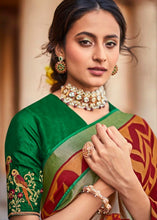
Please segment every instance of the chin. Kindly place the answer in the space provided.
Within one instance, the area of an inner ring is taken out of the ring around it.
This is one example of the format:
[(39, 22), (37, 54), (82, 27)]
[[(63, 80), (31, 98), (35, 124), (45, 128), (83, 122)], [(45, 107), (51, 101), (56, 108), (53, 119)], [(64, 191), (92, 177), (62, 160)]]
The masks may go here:
[(85, 88), (84, 89), (91, 91), (92, 91), (96, 90), (100, 87), (105, 85), (101, 83), (97, 84), (89, 84), (83, 85), (81, 86)]
[(101, 80), (101, 82), (95, 83), (94, 82), (92, 86), (95, 87), (100, 87), (105, 85), (105, 82), (104, 84)]

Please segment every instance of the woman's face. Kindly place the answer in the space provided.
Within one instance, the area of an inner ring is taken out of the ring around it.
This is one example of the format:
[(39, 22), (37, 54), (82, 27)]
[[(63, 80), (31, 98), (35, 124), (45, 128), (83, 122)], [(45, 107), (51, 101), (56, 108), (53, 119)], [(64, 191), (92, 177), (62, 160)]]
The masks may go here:
[(101, 10), (96, 10), (88, 13), (75, 22), (71, 28), (68, 32), (66, 36), (66, 40), (65, 47), (63, 51), (63, 56), (66, 62), (67, 66), (67, 79), (66, 83), (70, 83), (75, 86), (83, 89), (92, 91), (105, 84), (109, 78), (115, 66), (119, 56), (120, 38), (120, 29), (118, 24), (113, 16), (109, 12)]

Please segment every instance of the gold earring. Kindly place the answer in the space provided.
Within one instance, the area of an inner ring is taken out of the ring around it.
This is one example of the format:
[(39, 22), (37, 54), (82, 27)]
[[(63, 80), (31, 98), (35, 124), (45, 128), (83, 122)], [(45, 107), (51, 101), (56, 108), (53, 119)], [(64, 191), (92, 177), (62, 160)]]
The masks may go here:
[(118, 71), (118, 66), (116, 65), (115, 64), (114, 69), (112, 72), (112, 75), (115, 75)]
[(66, 64), (63, 60), (63, 57), (61, 56), (58, 57), (59, 61), (56, 63), (55, 67), (56, 71), (60, 74), (64, 74), (66, 71)]

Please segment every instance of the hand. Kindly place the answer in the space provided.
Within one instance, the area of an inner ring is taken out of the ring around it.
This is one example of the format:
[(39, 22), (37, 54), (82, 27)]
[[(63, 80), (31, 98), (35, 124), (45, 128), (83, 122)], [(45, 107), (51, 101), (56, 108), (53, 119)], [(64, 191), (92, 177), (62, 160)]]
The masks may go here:
[(103, 180), (99, 179), (98, 180), (94, 185), (94, 187), (97, 191), (98, 189), (104, 197), (108, 197), (113, 193), (115, 192), (115, 189), (109, 185), (104, 182)]
[(127, 142), (127, 141), (114, 126), (108, 128), (104, 125), (98, 124), (96, 126), (97, 134), (92, 136), (91, 138), (93, 145), (94, 143), (95, 150), (93, 150), (90, 157), (86, 157), (85, 159), (91, 169), (105, 182), (110, 185), (114, 188), (119, 191), (121, 191), (128, 185), (131, 180), (131, 179), (135, 177), (135, 175), (133, 171), (131, 162), (130, 153), (132, 148), (131, 144)]

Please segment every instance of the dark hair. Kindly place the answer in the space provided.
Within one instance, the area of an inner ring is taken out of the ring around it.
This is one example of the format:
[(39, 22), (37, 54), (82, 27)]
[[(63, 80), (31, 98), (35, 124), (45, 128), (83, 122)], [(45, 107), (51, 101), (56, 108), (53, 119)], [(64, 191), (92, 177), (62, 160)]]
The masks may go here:
[(63, 0), (56, 9), (53, 20), (49, 30), (49, 41), (48, 43), (44, 48), (46, 53), (50, 53), (51, 55), (50, 65), (54, 72), (52, 75), (53, 80), (54, 78), (58, 82), (53, 85), (52, 86), (51, 91), (53, 92), (59, 89), (60, 89), (61, 85), (64, 85), (67, 77), (67, 73), (63, 74), (58, 74), (58, 73), (55, 69), (55, 65), (58, 60), (58, 59), (55, 53), (55, 48), (57, 44), (64, 47), (64, 46), (66, 35), (69, 30), (74, 23), (75, 22), (88, 12), (98, 9), (102, 9), (111, 13), (114, 17), (119, 25), (120, 29), (120, 51), (123, 52), (128, 52), (133, 56), (134, 56), (131, 50), (131, 47), (127, 47), (124, 43), (126, 38), (126, 23), (124, 18), (119, 8), (113, 0)]

